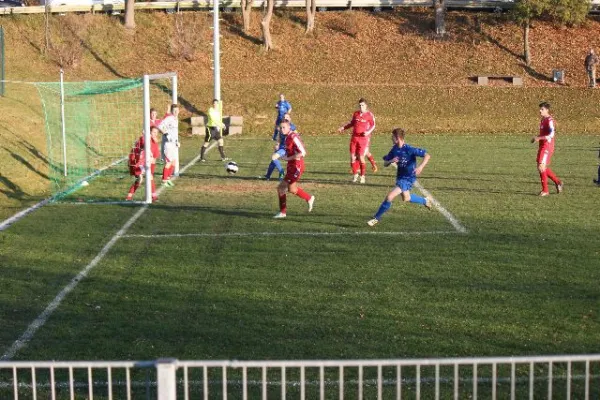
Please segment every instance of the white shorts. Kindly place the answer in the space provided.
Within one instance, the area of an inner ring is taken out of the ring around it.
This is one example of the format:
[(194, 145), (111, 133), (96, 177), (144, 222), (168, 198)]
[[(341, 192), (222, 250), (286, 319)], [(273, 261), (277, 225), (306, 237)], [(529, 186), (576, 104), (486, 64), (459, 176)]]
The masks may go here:
[(168, 162), (175, 162), (178, 158), (178, 150), (177, 146), (175, 142), (166, 142), (164, 148), (165, 161)]

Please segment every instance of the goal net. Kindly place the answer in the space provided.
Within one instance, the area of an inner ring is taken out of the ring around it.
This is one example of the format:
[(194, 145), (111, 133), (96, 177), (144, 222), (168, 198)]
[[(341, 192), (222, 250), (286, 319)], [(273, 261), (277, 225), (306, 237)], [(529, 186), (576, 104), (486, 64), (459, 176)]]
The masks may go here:
[[(145, 152), (147, 156), (142, 168), (149, 171), (150, 109), (155, 108), (160, 119), (167, 112), (168, 108), (177, 98), (177, 78), (175, 73), (147, 75), (142, 78), (105, 81), (62, 82), (62, 76), (60, 82), (36, 83), (41, 99), (44, 113), (52, 196), (57, 200), (94, 202), (111, 201), (123, 201), (133, 179), (129, 174), (129, 153), (136, 142), (143, 134), (148, 145)], [(151, 202), (149, 179), (149, 174), (145, 173), (146, 188), (138, 191), (135, 199), (147, 202)]]

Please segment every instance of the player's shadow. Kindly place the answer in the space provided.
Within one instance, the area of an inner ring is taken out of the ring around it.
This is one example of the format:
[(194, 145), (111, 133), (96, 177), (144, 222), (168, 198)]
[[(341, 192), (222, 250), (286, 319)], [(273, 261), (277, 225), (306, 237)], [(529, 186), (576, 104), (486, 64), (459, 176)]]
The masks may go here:
[[(447, 181), (445, 180), (454, 181), (464, 181), (485, 182), (496, 182), (499, 180), (495, 179), (490, 179), (474, 178), (464, 177), (440, 176), (435, 175), (431, 176), (427, 176), (427, 180), (436, 180)], [(497, 174), (500, 175), (505, 175), (503, 174)]]
[[(223, 208), (219, 208), (204, 206), (193, 206), (171, 205), (162, 204), (159, 198), (159, 202), (153, 203), (152, 208), (175, 211), (194, 212), (202, 212), (224, 216), (234, 216), (255, 219), (262, 219), (271, 214), (269, 213), (239, 209)], [(123, 206), (128, 206), (127, 204), (123, 204)]]
[(18, 154), (5, 147), (3, 147), (4, 150), (11, 155), (11, 157), (17, 161), (25, 166), (26, 168), (40, 176), (41, 178), (46, 179), (50, 179), (49, 176), (35, 168), (31, 163)]
[(507, 190), (506, 187), (499, 189), (494, 189), (472, 188), (451, 187), (447, 187), (439, 186), (441, 187), (436, 187), (436, 191), (443, 192), (441, 191), (449, 192), (472, 193), (498, 194), (510, 194), (532, 196), (538, 196), (534, 191), (514, 190)]
[(27, 195), (20, 187), (9, 179), (1, 175), (0, 176), (0, 184), (4, 185), (7, 189), (0, 189), (0, 192), (9, 198), (21, 200)]

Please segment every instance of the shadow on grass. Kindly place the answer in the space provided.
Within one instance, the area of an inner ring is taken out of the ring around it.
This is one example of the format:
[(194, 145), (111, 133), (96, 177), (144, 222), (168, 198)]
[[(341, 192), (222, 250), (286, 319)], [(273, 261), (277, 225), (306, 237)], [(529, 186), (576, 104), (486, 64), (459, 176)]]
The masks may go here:
[(12, 157), (14, 159), (25, 166), (27, 168), (31, 171), (35, 173), (44, 179), (50, 179), (49, 176), (39, 171), (30, 163), (21, 156), (18, 154), (5, 147), (3, 147), (5, 151), (7, 151)]
[(533, 68), (523, 63), (521, 63), (521, 65), (524, 71), (530, 76), (536, 79), (543, 81), (549, 82), (553, 82), (553, 78), (554, 77), (545, 75), (537, 71)]
[[(235, 239), (194, 239), (194, 243), (179, 242), (177, 251), (165, 256), (165, 245), (154, 238), (139, 239), (121, 244), (119, 256), (104, 266), (104, 271), (86, 279), (86, 289), (70, 296), (23, 355), (41, 354), (43, 358), (75, 359), (92, 357), (142, 359), (170, 356), (185, 359), (316, 359), (457, 356), (549, 353), (593, 349), (594, 338), (580, 333), (582, 323), (590, 330), (596, 323), (575, 317), (562, 319), (574, 311), (565, 307), (575, 299), (592, 305), (598, 295), (593, 283), (549, 278), (549, 271), (561, 266), (552, 254), (506, 254), (507, 242), (519, 246), (534, 239), (516, 234), (464, 238), (458, 237), (406, 239), (413, 246), (405, 246), (396, 239), (366, 238), (359, 246), (352, 238), (331, 243), (329, 248), (318, 250), (310, 240), (297, 241), (298, 251), (275, 252), (286, 239), (272, 243)], [(11, 258), (11, 265), (31, 265), (24, 253)], [(50, 277), (45, 269), (38, 280), (69, 282), (69, 277)], [(480, 255), (455, 264), (449, 262), (450, 256)], [(523, 257), (514, 267), (508, 266), (505, 257)], [(387, 249), (382, 253), (355, 250), (361, 248)], [(555, 319), (561, 320), (561, 329), (553, 330)], [(29, 321), (24, 317), (19, 323), (24, 329)], [(8, 271), (17, 277), (25, 271)], [(102, 307), (81, 307), (83, 303)], [(13, 310), (13, 304), (2, 304)]]
[(0, 176), (0, 183), (4, 185), (7, 189), (0, 189), (0, 193), (1, 193), (10, 198), (15, 199), (21, 200), (27, 195), (19, 186), (14, 183), (9, 179), (1, 175)]

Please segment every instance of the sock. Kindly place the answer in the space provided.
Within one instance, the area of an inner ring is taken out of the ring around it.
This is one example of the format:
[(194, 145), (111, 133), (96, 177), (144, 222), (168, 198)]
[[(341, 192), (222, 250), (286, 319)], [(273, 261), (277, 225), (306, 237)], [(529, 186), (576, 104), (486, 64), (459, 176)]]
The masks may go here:
[(277, 160), (272, 161), (277, 169), (278, 169), (279, 173), (282, 174), (284, 173), (284, 168), (283, 168), (279, 159), (275, 159)]
[(384, 213), (388, 211), (391, 207), (392, 203), (386, 200), (384, 200), (380, 206), (376, 214), (375, 213), (375, 217), (378, 221), (381, 218)]
[(556, 184), (560, 184), (561, 182), (560, 180), (549, 167), (548, 169), (547, 167), (546, 172), (547, 176)]
[(548, 192), (547, 175), (547, 170), (543, 171), (545, 172), (540, 172), (540, 179), (542, 186), (542, 191), (547, 193)]
[(222, 159), (226, 158), (224, 151), (224, 150), (223, 146), (218, 146), (218, 149), (220, 153)]
[(156, 185), (154, 179), (151, 181), (151, 183), (152, 197), (155, 198), (157, 197), (156, 189)]
[(356, 175), (358, 173), (359, 167), (360, 164), (358, 160), (357, 160), (353, 162), (352, 161), (351, 166), (353, 175)]
[(598, 167), (598, 182), (600, 182), (600, 164)]
[(376, 164), (374, 158), (370, 153), (367, 157), (369, 161), (373, 168), (374, 166), (375, 168)]
[(361, 176), (365, 176), (366, 164), (362, 162), (360, 162), (360, 174)]
[(172, 171), (175, 168), (172, 166), (167, 168), (168, 167), (163, 168), (162, 180), (165, 181), (169, 179)]
[(200, 152), (201, 159), (204, 159), (204, 155), (206, 150), (206, 147), (202, 146), (201, 149), (201, 154)]
[(296, 195), (306, 201), (309, 201), (311, 197), (311, 195), (307, 193), (302, 189), (299, 186), (297, 189)]
[(287, 209), (286, 204), (286, 194), (280, 195), (282, 194), (278, 194), (279, 196), (279, 198), (280, 212), (286, 214)]
[(426, 200), (425, 198), (414, 194), (410, 194), (410, 202), (424, 205), (426, 204)]
[(129, 192), (129, 194), (134, 194), (137, 189), (139, 188), (140, 184), (140, 182), (136, 180), (131, 186)]
[(268, 167), (265, 177), (269, 179), (271, 176), (276, 166), (274, 161), (271, 161)]

